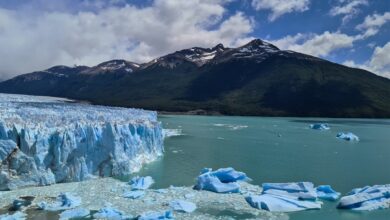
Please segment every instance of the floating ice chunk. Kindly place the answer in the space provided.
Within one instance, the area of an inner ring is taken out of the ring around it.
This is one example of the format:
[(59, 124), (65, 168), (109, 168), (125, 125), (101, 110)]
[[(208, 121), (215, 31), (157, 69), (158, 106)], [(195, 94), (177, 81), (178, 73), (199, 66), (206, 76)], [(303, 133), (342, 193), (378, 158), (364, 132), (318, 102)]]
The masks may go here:
[(194, 203), (182, 200), (174, 200), (169, 203), (170, 207), (175, 211), (179, 211), (183, 212), (190, 213), (196, 210), (197, 206)]
[(311, 129), (318, 130), (330, 130), (330, 128), (328, 124), (324, 123), (314, 123), (316, 124), (311, 124), (310, 127)]
[(369, 186), (362, 188), (353, 189), (348, 195), (341, 198), (337, 208), (345, 209), (360, 210), (360, 211), (364, 210), (368, 211), (377, 209), (381, 209), (390, 208), (390, 184), (386, 185), (381, 185)]
[(263, 190), (264, 191), (271, 189), (283, 190), (291, 193), (300, 192), (315, 192), (314, 185), (313, 183), (309, 182), (297, 182), (295, 183), (266, 183), (262, 184)]
[(172, 211), (166, 211), (164, 212), (148, 212), (144, 213), (136, 218), (139, 220), (158, 220), (173, 219), (173, 215)]
[(125, 216), (125, 214), (121, 211), (111, 207), (107, 206), (105, 207), (100, 209), (92, 216), (96, 219), (101, 219), (118, 220), (127, 219), (131, 217), (127, 216)]
[(182, 129), (163, 129), (163, 137), (166, 138), (177, 136), (181, 136), (182, 134)]
[(57, 211), (61, 210), (72, 209), (81, 205), (81, 198), (76, 196), (74, 196), (69, 193), (62, 193), (57, 197), (56, 201), (52, 203), (42, 202), (38, 203), (38, 207), (43, 210), (52, 211)]
[(332, 189), (331, 186), (327, 185), (321, 185), (317, 187), (316, 190), (318, 197), (318, 198), (326, 200), (334, 201), (338, 199), (341, 194)]
[(13, 214), (6, 214), (0, 215), (0, 220), (25, 220), (27, 216), (25, 213), (21, 212), (18, 211)]
[(77, 209), (72, 209), (64, 211), (61, 213), (60, 213), (59, 217), (60, 220), (64, 220), (78, 218), (83, 218), (87, 217), (90, 213), (91, 212), (87, 209), (83, 208), (75, 208)]
[(272, 189), (268, 189), (270, 190), (263, 191), (263, 194), (268, 194), (280, 196), (285, 197), (289, 197), (293, 199), (302, 200), (311, 200), (313, 201), (317, 199), (317, 194), (315, 191), (301, 192), (290, 192), (282, 190)]
[(340, 139), (342, 139), (348, 141), (359, 141), (359, 137), (354, 134), (350, 132), (341, 132), (337, 134), (336, 137)]
[(143, 177), (135, 176), (137, 177), (132, 178), (129, 184), (131, 185), (133, 191), (134, 190), (145, 190), (149, 188), (150, 188), (150, 186), (154, 184), (154, 182), (153, 178), (149, 176)]
[(143, 197), (145, 194), (145, 192), (140, 190), (137, 190), (133, 191), (125, 192), (123, 195), (123, 197), (128, 198), (135, 199)]
[(213, 171), (209, 168), (205, 168), (201, 170), (201, 175), (197, 179), (197, 184), (193, 187), (198, 190), (206, 190), (219, 193), (237, 193), (240, 191), (239, 186), (236, 182), (239, 181), (243, 181), (250, 180), (245, 173), (236, 171), (232, 168), (223, 168)]
[(306, 210), (315, 209), (320, 209), (322, 204), (321, 202), (311, 201), (300, 200), (286, 196), (281, 196), (269, 194), (265, 194), (261, 195), (257, 195), (247, 196), (245, 199), (252, 207), (269, 211), (274, 212), (290, 212)]

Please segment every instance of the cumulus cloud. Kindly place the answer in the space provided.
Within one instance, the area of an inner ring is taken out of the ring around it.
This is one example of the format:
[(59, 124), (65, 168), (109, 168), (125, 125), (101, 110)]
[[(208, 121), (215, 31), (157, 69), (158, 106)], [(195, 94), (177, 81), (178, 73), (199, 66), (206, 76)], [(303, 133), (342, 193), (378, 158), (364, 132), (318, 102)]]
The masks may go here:
[(269, 10), (272, 12), (268, 17), (270, 21), (273, 21), (285, 14), (295, 12), (301, 12), (305, 11), (309, 9), (310, 0), (252, 0), (252, 5), (255, 10)]
[(332, 32), (326, 31), (321, 34), (305, 34), (299, 33), (293, 36), (289, 35), (283, 38), (276, 40), (270, 41), (279, 47), (283, 49), (296, 51), (316, 56), (326, 57), (333, 52), (342, 48), (351, 48), (355, 40), (357, 40), (356, 36), (351, 36), (338, 32)]
[(38, 13), (33, 10), (34, 16), (29, 13), (24, 13), (12, 8), (0, 8), (0, 58), (2, 62), (0, 69), (0, 77), (8, 78), (17, 74), (46, 68), (57, 64), (72, 65), (95, 65), (100, 62), (111, 59), (120, 58), (138, 62), (144, 62), (173, 51), (194, 46), (200, 46), (209, 47), (221, 42), (229, 46), (233, 46), (249, 37), (253, 30), (254, 25), (250, 18), (240, 12), (228, 16), (225, 9), (227, 0), (195, 0), (191, 1), (171, 0), (154, 0), (150, 5), (140, 7), (125, 4), (121, 1), (114, 1), (123, 5), (119, 6), (115, 5), (94, 5), (93, 9), (78, 11), (58, 10), (54, 7), (49, 10)]
[(364, 32), (363, 35), (363, 37), (369, 37), (377, 34), (378, 33), (380, 28), (388, 22), (390, 21), (390, 12), (386, 12), (383, 14), (375, 14), (366, 16), (363, 22), (356, 27), (357, 29)]
[(336, 6), (332, 7), (330, 11), (330, 15), (335, 16), (339, 16), (339, 15), (343, 16), (342, 21), (343, 19), (343, 23), (345, 23), (358, 14), (359, 14), (360, 10), (359, 7), (366, 5), (368, 5), (368, 1), (366, 0), (339, 0), (339, 4)]
[(388, 42), (382, 47), (376, 47), (370, 59), (366, 62), (362, 64), (358, 64), (351, 60), (348, 60), (343, 63), (344, 65), (365, 69), (372, 72), (385, 77), (390, 78), (390, 42)]

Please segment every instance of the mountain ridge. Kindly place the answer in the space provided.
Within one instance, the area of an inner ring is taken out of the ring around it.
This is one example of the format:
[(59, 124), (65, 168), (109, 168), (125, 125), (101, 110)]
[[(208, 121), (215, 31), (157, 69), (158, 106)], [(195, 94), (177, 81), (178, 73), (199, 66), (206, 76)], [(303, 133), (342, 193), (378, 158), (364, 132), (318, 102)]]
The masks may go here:
[(124, 60), (113, 60), (104, 62), (93, 67), (78, 66), (74, 67), (55, 66), (46, 70), (21, 75), (0, 83), (0, 92), (57, 96), (85, 100), (97, 104), (144, 108), (153, 110), (173, 112), (216, 112), (229, 115), (299, 116), (334, 117), (390, 117), (390, 80), (361, 69), (351, 68), (312, 56), (292, 51), (281, 50), (275, 46), (258, 38), (240, 47), (229, 48), (219, 44), (210, 48), (194, 47), (177, 51), (160, 57), (149, 62), (140, 64)]

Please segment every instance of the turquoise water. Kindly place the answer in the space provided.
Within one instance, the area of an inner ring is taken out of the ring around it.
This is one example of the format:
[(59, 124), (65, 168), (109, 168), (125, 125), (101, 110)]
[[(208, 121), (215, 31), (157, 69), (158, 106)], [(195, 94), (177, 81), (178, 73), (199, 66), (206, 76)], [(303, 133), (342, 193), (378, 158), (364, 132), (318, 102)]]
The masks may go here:
[[(346, 193), (354, 188), (369, 185), (390, 183), (390, 120), (346, 119), (323, 119), (240, 117), (186, 116), (160, 116), (164, 128), (177, 129), (182, 129), (183, 136), (168, 138), (165, 143), (166, 152), (164, 157), (153, 163), (148, 165), (141, 171), (141, 175), (151, 175), (156, 181), (156, 188), (172, 185), (193, 185), (195, 178), (203, 167), (221, 168), (231, 166), (238, 170), (246, 172), (253, 180), (252, 184), (260, 184), (264, 182), (277, 182), (310, 181), (316, 185), (329, 184), (338, 191)], [(368, 212), (354, 212), (336, 209), (337, 202), (326, 202), (321, 211), (306, 211), (289, 214), (290, 219), (377, 219), (390, 220), (390, 210), (383, 210)], [(336, 133), (340, 131), (351, 131), (360, 137), (361, 141), (357, 143), (351, 143), (336, 139)], [(317, 121), (330, 123), (331, 131), (316, 131), (308, 128), (309, 124)], [(233, 125), (242, 125), (234, 130)]]

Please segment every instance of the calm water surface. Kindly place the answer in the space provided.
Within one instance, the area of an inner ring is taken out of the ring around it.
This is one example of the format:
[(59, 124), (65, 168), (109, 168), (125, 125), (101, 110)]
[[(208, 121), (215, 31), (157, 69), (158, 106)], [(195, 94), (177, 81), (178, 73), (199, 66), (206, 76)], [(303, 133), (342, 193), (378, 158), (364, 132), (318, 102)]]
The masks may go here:
[[(151, 175), (156, 181), (155, 188), (166, 187), (172, 185), (192, 185), (200, 170), (205, 167), (217, 168), (231, 166), (238, 170), (246, 172), (253, 180), (252, 184), (260, 184), (264, 182), (277, 182), (310, 181), (316, 185), (329, 184), (335, 189), (343, 193), (347, 193), (353, 188), (368, 185), (390, 183), (390, 120), (344, 119), (319, 119), (244, 117), (183, 116), (160, 116), (164, 128), (181, 129), (184, 135), (167, 139), (165, 143), (166, 152), (164, 157), (153, 163), (146, 166), (139, 174), (144, 175)], [(315, 219), (377, 219), (390, 220), (390, 210), (383, 210), (368, 212), (354, 212), (336, 209), (337, 202), (326, 202), (321, 211), (306, 211), (289, 214), (290, 219), (310, 220)], [(360, 137), (361, 141), (357, 143), (351, 143), (336, 139), (336, 133), (340, 131), (351, 131)], [(317, 121), (330, 123), (331, 131), (316, 131), (308, 128), (309, 124)]]

